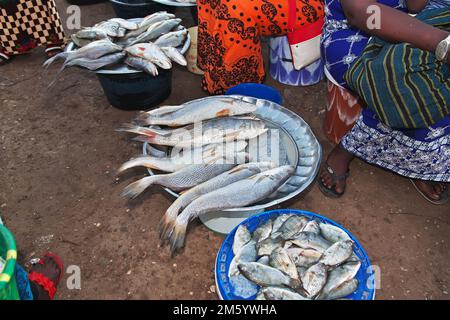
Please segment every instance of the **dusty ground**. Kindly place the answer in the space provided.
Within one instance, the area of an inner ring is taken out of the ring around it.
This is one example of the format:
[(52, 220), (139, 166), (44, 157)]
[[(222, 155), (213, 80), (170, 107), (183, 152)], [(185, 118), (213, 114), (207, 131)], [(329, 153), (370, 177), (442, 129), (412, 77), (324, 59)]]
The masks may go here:
[[(79, 265), (82, 273), (82, 290), (68, 290), (63, 282), (57, 295), (58, 299), (125, 299), (218, 299), (210, 289), (214, 284), (213, 270), (215, 257), (223, 239), (197, 223), (190, 231), (185, 252), (171, 260), (167, 250), (158, 247), (157, 225), (162, 214), (172, 200), (156, 187), (136, 201), (127, 202), (118, 195), (132, 175), (116, 181), (115, 171), (121, 163), (140, 152), (139, 146), (130, 142), (125, 135), (113, 131), (116, 127), (132, 118), (134, 114), (110, 107), (95, 76), (79, 70), (69, 70), (52, 90), (46, 90), (47, 83), (51, 80), (56, 69), (47, 74), (40, 67), (45, 55), (38, 50), (0, 69), (0, 204), (1, 216), (15, 235), (20, 252), (19, 261), (24, 262), (48, 249), (60, 254), (66, 265)], [(438, 207), (430, 205), (417, 195), (407, 180), (356, 160), (352, 165), (348, 191), (341, 200), (333, 200), (323, 197), (316, 185), (300, 198), (290, 203), (290, 207), (315, 211), (333, 219), (353, 232), (364, 246), (372, 261), (381, 271), (381, 287), (377, 292), (377, 299), (448, 299), (450, 282), (450, 204)], [(285, 99), (285, 105), (301, 115), (311, 126), (327, 152), (332, 146), (323, 136), (322, 127), (325, 92), (324, 83), (308, 88), (283, 87), (268, 78), (267, 83), (280, 89)], [(199, 87), (200, 78), (181, 69), (175, 69), (173, 91), (167, 103), (174, 104), (205, 96)], [(114, 15), (108, 3), (83, 8), (82, 24), (88, 25)], [(67, 4), (61, 0), (57, 3), (63, 16)]]

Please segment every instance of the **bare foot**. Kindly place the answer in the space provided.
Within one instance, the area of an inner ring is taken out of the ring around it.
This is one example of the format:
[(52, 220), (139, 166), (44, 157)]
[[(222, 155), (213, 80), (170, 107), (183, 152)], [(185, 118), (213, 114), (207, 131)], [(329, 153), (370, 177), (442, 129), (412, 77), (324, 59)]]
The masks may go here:
[[(354, 159), (354, 155), (347, 151), (339, 144), (329, 154), (326, 162), (333, 172), (334, 177), (330, 172), (324, 168), (321, 173), (320, 178), (323, 186), (331, 191), (335, 191), (338, 195), (342, 195), (344, 193), (346, 185), (346, 178), (345, 176), (349, 169), (350, 162)], [(336, 175), (342, 177), (342, 179), (336, 179)]]
[(438, 201), (442, 200), (442, 198), (448, 187), (445, 183), (436, 182), (419, 180), (415, 179), (417, 180), (412, 180), (416, 187), (422, 192), (425, 197), (430, 199), (434, 201)]

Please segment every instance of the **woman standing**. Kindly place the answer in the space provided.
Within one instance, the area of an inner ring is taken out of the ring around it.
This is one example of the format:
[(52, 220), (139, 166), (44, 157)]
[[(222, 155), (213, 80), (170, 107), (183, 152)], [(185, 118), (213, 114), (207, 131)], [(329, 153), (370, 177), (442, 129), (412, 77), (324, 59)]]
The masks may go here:
[[(198, 65), (205, 72), (202, 85), (204, 90), (212, 94), (223, 94), (228, 88), (241, 83), (249, 82), (262, 83), (265, 75), (260, 40), (260, 36), (275, 36), (286, 35), (288, 31), (289, 15), (293, 13), (290, 9), (289, 0), (250, 0), (246, 1), (236, 0), (198, 0), (199, 21), (198, 34)], [(297, 27), (304, 27), (323, 19), (323, 0), (295, 0), (295, 18)]]
[[(366, 107), (353, 129), (348, 133), (329, 155), (321, 175), (320, 188), (327, 196), (339, 197), (344, 193), (350, 164), (354, 156), (408, 178), (421, 195), (434, 204), (442, 204), (448, 202), (448, 185), (450, 178), (450, 0), (326, 0), (324, 35), (322, 39), (322, 50), (326, 63), (326, 71), (337, 83), (357, 93), (365, 103)], [(370, 28), (368, 22), (378, 10), (380, 26)], [(407, 12), (418, 13), (416, 17), (409, 16)]]
[(15, 55), (26, 53), (37, 46), (46, 46), (46, 52), (49, 58), (61, 50), (64, 43), (64, 33), (61, 21), (58, 14), (54, 0), (0, 0), (0, 65), (6, 63)]

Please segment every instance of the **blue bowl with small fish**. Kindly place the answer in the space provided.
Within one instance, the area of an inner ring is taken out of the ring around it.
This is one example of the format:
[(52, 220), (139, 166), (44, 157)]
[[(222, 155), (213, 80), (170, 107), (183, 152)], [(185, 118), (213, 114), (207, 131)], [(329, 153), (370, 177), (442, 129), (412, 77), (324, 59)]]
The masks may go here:
[[(278, 210), (268, 211), (251, 217), (241, 223), (252, 233), (262, 224), (279, 215), (286, 214), (292, 214), (304, 216), (309, 219), (315, 220), (320, 223), (320, 222), (333, 225), (341, 229), (347, 233), (354, 242), (354, 252), (361, 262), (361, 266), (355, 277), (359, 282), (357, 290), (345, 298), (351, 300), (374, 300), (375, 296), (375, 274), (369, 259), (366, 253), (361, 245), (353, 235), (340, 225), (333, 221), (325, 217), (318, 214), (301, 210), (284, 209)], [(255, 300), (256, 294), (249, 297), (245, 298), (236, 294), (236, 289), (231, 282), (228, 276), (229, 272), (229, 268), (234, 256), (232, 248), (236, 231), (239, 226), (237, 226), (225, 239), (218, 253), (216, 260), (215, 275), (219, 298), (222, 300)]]

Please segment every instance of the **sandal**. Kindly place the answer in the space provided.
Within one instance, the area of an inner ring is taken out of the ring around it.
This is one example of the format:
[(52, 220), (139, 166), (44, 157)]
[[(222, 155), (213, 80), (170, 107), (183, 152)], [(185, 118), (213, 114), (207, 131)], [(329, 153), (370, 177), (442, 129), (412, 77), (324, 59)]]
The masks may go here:
[(324, 167), (326, 171), (330, 174), (333, 182), (332, 188), (327, 188), (320, 178), (319, 183), (319, 188), (324, 195), (330, 197), (334, 198), (338, 198), (342, 196), (345, 192), (345, 188), (344, 187), (344, 191), (340, 193), (335, 190), (336, 183), (343, 180), (347, 179), (349, 176), (349, 170), (344, 174), (340, 175), (336, 175), (334, 171), (328, 164), (329, 163), (325, 163)]
[(419, 194), (429, 202), (435, 205), (441, 205), (446, 204), (449, 200), (449, 190), (447, 186), (446, 185), (444, 190), (441, 194), (441, 199), (439, 200), (435, 200), (429, 197), (428, 195), (418, 188), (415, 182), (415, 180), (411, 179), (409, 179), (412, 184)]
[(46, 54), (48, 58), (51, 58), (57, 54), (64, 51), (63, 50), (62, 47), (58, 46), (54, 46), (50, 47), (47, 47), (45, 51)]
[(0, 52), (0, 66), (4, 65), (8, 63), (12, 60), (12, 57), (9, 56)]
[(39, 286), (47, 292), (49, 298), (52, 300), (56, 292), (56, 289), (61, 280), (63, 273), (63, 265), (59, 257), (52, 253), (46, 253), (43, 258), (42, 258), (36, 263), (42, 265), (46, 264), (44, 258), (51, 258), (57, 265), (60, 272), (59, 273), (58, 279), (54, 282), (42, 273), (39, 273), (32, 270), (29, 274), (29, 281)]

